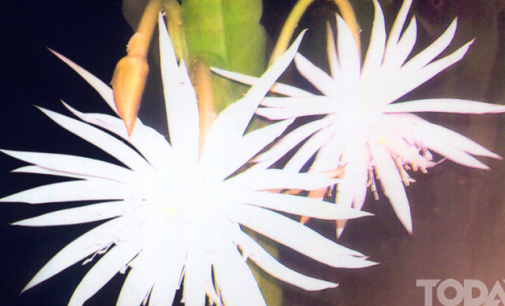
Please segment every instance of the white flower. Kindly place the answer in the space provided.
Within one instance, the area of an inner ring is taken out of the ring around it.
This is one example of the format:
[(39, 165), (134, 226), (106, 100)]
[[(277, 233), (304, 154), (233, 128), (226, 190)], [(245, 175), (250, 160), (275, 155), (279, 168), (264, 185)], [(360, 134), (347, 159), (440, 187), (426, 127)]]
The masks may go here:
[[(123, 122), (118, 118), (103, 114), (80, 113), (65, 104), (70, 111), (85, 122), (79, 121), (45, 109), (40, 109), (59, 125), (100, 148), (123, 163), (125, 167), (83, 157), (58, 154), (2, 151), (7, 154), (32, 164), (15, 171), (68, 177), (74, 180), (38, 187), (3, 198), (1, 202), (17, 202), (40, 203), (93, 200), (99, 203), (54, 212), (13, 223), (22, 226), (51, 226), (83, 223), (111, 219), (86, 233), (61, 250), (40, 270), (24, 289), (28, 289), (52, 277), (73, 264), (87, 258), (92, 261), (96, 254), (104, 254), (85, 276), (73, 294), (68, 305), (82, 305), (119, 272), (128, 273), (116, 305), (138, 305), (149, 300), (149, 305), (172, 305), (175, 293), (183, 280), (183, 299), (187, 306), (205, 306), (206, 294), (212, 303), (231, 305), (265, 305), (261, 292), (246, 262), (248, 258), (274, 277), (307, 290), (318, 290), (334, 287), (338, 284), (305, 276), (282, 265), (240, 228), (244, 226), (316, 260), (334, 267), (359, 268), (374, 265), (360, 253), (341, 246), (276, 211), (325, 219), (345, 219), (367, 215), (354, 209), (335, 209), (333, 204), (302, 197), (271, 193), (269, 189), (296, 188), (312, 190), (335, 184), (336, 180), (308, 174), (294, 174), (281, 170), (250, 170), (235, 174), (237, 170), (283, 132), (293, 120), (287, 120), (244, 135), (245, 130), (257, 107), (274, 82), (295, 56), (301, 37), (275, 65), (270, 68), (244, 98), (229, 107), (221, 113), (210, 130), (204, 147), (199, 158), (199, 120), (196, 96), (183, 63), (178, 65), (165, 27), (160, 19), (161, 64), (170, 136), (169, 144), (161, 134), (137, 121), (130, 139)], [(87, 80), (104, 98), (111, 107), (115, 109), (110, 88), (83, 69), (58, 54), (61, 58)], [(117, 135), (121, 140), (91, 125), (92, 124)], [(124, 142), (130, 142), (137, 152)]]
[[(466, 166), (483, 169), (490, 169), (471, 155), (477, 155), (500, 159), (500, 157), (467, 138), (448, 129), (428, 122), (409, 112), (487, 113), (504, 112), (505, 106), (458, 99), (430, 99), (391, 104), (463, 57), (473, 40), (446, 57), (433, 61), (451, 42), (456, 30), (456, 19), (445, 33), (427, 48), (407, 61), (416, 41), (416, 23), (414, 18), (400, 37), (412, 0), (405, 0), (387, 40), (383, 14), (379, 3), (374, 0), (375, 14), (370, 44), (362, 68), (360, 62), (360, 56), (350, 30), (341, 17), (337, 16), (338, 42), (336, 49), (331, 31), (328, 26), (328, 53), (331, 77), (299, 54), (295, 56), (296, 69), (324, 95), (315, 95), (284, 84), (278, 84), (271, 90), (292, 98), (266, 98), (257, 113), (270, 119), (276, 120), (311, 115), (328, 115), (323, 118), (302, 126), (285, 137), (270, 151), (256, 158), (266, 168), (306, 138), (310, 137), (290, 160), (284, 169), (298, 172), (317, 151), (316, 158), (309, 170), (313, 172), (324, 172), (345, 166), (344, 175), (337, 188), (336, 204), (361, 209), (366, 195), (367, 186), (371, 186), (376, 196), (374, 174), (378, 178), (398, 217), (408, 232), (412, 233), (412, 223), (409, 203), (403, 184), (408, 186), (413, 181), (405, 170), (425, 170), (437, 164), (432, 159), (431, 150), (455, 162)], [(248, 84), (255, 84), (257, 79), (216, 69), (217, 73)], [(337, 235), (341, 234), (344, 222), (337, 221)]]

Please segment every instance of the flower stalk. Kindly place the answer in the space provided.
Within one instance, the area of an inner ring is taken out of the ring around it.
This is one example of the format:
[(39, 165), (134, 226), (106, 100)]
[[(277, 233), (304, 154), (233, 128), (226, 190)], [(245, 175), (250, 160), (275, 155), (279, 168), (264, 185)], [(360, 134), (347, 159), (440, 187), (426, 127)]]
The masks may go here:
[[(269, 66), (273, 64), (286, 50), (293, 35), (295, 29), (296, 29), (301, 18), (307, 9), (313, 2), (315, 0), (299, 0), (289, 15), (282, 29), (269, 61)], [(349, 0), (334, 0), (335, 4), (337, 5), (344, 20), (348, 25), (352, 32), (358, 51), (361, 47), (360, 40), (360, 34), (361, 30)]]

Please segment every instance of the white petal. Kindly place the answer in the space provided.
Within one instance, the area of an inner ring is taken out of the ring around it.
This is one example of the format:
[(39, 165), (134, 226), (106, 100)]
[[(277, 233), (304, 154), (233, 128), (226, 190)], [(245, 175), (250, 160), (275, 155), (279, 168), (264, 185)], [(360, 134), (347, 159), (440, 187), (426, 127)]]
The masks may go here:
[(127, 244), (123, 244), (121, 245), (116, 245), (103, 256), (88, 272), (82, 280), (74, 292), (68, 306), (80, 306), (82, 305), (107, 283), (140, 251), (140, 247), (134, 247)]
[(213, 172), (215, 176), (225, 178), (232, 174), (252, 158), (259, 152), (284, 132), (288, 126), (292, 123), (294, 119), (279, 122), (251, 132), (247, 134), (234, 143), (228, 143), (226, 147), (221, 147), (220, 150), (223, 154), (217, 155), (213, 165), (217, 166)]
[(155, 284), (152, 290), (149, 303), (150, 306), (172, 306), (176, 292), (179, 288), (182, 277), (185, 259), (186, 259), (187, 251), (177, 239), (175, 236), (178, 234), (171, 230), (171, 237), (167, 240), (161, 240), (162, 244), (158, 247), (152, 249), (154, 252), (152, 256), (154, 257), (153, 261), (154, 271), (156, 274)]
[(370, 143), (370, 149), (374, 164), (374, 168), (384, 190), (384, 193), (388, 198), (398, 218), (404, 226), (407, 231), (412, 234), (412, 220), (409, 203), (401, 178), (395, 163), (390, 154), (384, 147)]
[(451, 54), (426, 66), (420, 70), (410, 71), (404, 69), (407, 64), (403, 67), (401, 69), (396, 78), (393, 82), (398, 82), (397, 87), (391, 92), (391, 96), (387, 99), (392, 102), (421, 85), (448, 67), (462, 59), (473, 42), (472, 40)]
[(329, 23), (327, 21), (326, 25), (327, 31), (327, 53), (331, 74), (333, 79), (336, 84), (340, 84), (342, 80), (342, 73), (341, 71), (337, 53), (335, 40), (334, 39), (334, 35)]
[[(75, 115), (83, 121), (100, 127), (115, 134), (128, 141), (129, 141), (129, 137), (127, 133), (125, 124), (121, 119), (113, 117), (108, 115), (97, 113), (84, 113), (80, 112), (69, 105), (62, 100), (63, 105)], [(143, 126), (142, 122), (138, 118), (135, 124), (135, 129), (138, 125)]]
[(242, 203), (256, 205), (262, 207), (297, 215), (329, 220), (344, 219), (352, 219), (371, 215), (371, 214), (350, 208), (350, 204), (347, 208), (342, 205), (336, 205), (323, 201), (300, 196), (276, 193), (264, 192), (248, 192), (243, 197)]
[(205, 306), (206, 294), (206, 283), (211, 281), (211, 265), (205, 261), (205, 255), (203, 250), (199, 250), (196, 252), (190, 252), (186, 261), (184, 278), (183, 301), (186, 306)]
[(131, 136), (128, 136), (125, 125), (123, 120), (102, 114), (84, 114), (74, 109), (65, 103), (62, 104), (83, 121), (96, 125), (117, 135), (130, 143), (140, 151), (140, 152), (155, 169), (161, 169), (170, 167), (170, 163), (173, 158), (171, 154), (173, 151), (165, 137), (150, 127), (143, 125), (140, 119), (137, 119)]
[(257, 162), (271, 161), (271, 165), (291, 150), (306, 138), (317, 131), (327, 126), (333, 122), (333, 118), (327, 116), (327, 117), (302, 125), (285, 136), (276, 144), (269, 150), (255, 158), (254, 161)]
[(443, 99), (431, 99), (415, 100), (406, 102), (390, 104), (384, 107), (383, 113), (424, 112), (439, 112), (454, 113), (475, 114), (498, 113), (505, 112), (505, 105), (494, 104), (475, 101), (471, 100), (453, 99)]
[(60, 251), (42, 268), (22, 291), (23, 292), (50, 278), (79, 261), (112, 243), (114, 238), (115, 231), (122, 227), (125, 221), (123, 216), (105, 223), (89, 231), (75, 240)]
[(231, 153), (230, 146), (242, 137), (251, 119), (260, 103), (269, 89), (290, 63), (295, 54), (303, 36), (303, 32), (280, 59), (275, 62), (263, 75), (260, 82), (253, 86), (244, 98), (228, 106), (218, 117), (210, 129), (202, 152), (200, 158), (199, 165), (210, 173), (217, 172), (216, 179), (224, 179), (228, 174), (222, 172), (220, 168), (220, 163), (215, 161), (220, 161)]
[(333, 267), (353, 268), (366, 267), (375, 264), (364, 259), (362, 254), (339, 245), (332, 241), (322, 236), (313, 230), (293, 220), (271, 211), (261, 208), (249, 205), (241, 205), (240, 209), (240, 213), (236, 212), (233, 216), (239, 223), (261, 234), (317, 261), (324, 263)]
[[(333, 113), (341, 110), (343, 108), (332, 99), (325, 96), (314, 96), (310, 97), (283, 98), (271, 97), (266, 97), (261, 105), (267, 107), (282, 108), (286, 108), (298, 110), (300, 111), (300, 115), (296, 115), (296, 117), (301, 116), (324, 114)], [(288, 111), (292, 111), (287, 109), (286, 109)]]
[(61, 210), (41, 215), (37, 217), (26, 219), (13, 223), (13, 225), (28, 226), (49, 226), (66, 225), (84, 223), (107, 219), (119, 216), (124, 214), (127, 208), (125, 206), (125, 202), (121, 201), (116, 201), (114, 202), (108, 202)]
[(76, 178), (85, 179), (85, 177), (81, 175), (74, 174), (65, 172), (61, 172), (44, 168), (37, 166), (24, 166), (26, 167), (21, 167), (10, 172), (15, 173), (26, 173), (41, 174), (59, 176), (72, 178)]
[(325, 143), (321, 147), (317, 153), (313, 163), (310, 167), (309, 172), (323, 172), (330, 171), (334, 170), (343, 165), (341, 158), (344, 151), (347, 146), (346, 136), (338, 132), (334, 132), (332, 137)]
[[(188, 155), (189, 160), (197, 161), (199, 149), (199, 115), (196, 97), (191, 83), (185, 69), (179, 69), (174, 51), (166, 28), (161, 13), (159, 19), (160, 45), (161, 67), (164, 92), (171, 144), (175, 149), (183, 151), (185, 155)], [(181, 66), (185, 64), (181, 63)]]
[[(434, 124), (422, 119), (417, 116), (409, 114), (401, 114), (404, 116), (393, 115), (389, 115), (396, 120), (400, 119), (400, 122), (404, 122), (404, 126), (408, 128), (412, 131), (415, 138), (416, 139), (423, 144), (435, 150), (434, 146), (442, 145), (443, 147), (450, 146), (467, 152), (474, 155), (484, 156), (497, 159), (501, 159), (501, 157), (468, 138), (453, 131), (447, 128)], [(448, 155), (447, 157), (452, 160)]]
[(361, 76), (361, 82), (365, 87), (373, 85), (369, 82), (374, 82), (376, 79), (383, 60), (385, 50), (386, 38), (386, 34), (384, 16), (380, 5), (377, 0), (373, 0), (375, 12), (370, 42), (363, 65)]
[(134, 171), (142, 173), (151, 174), (152, 170), (151, 166), (137, 153), (125, 144), (114, 137), (90, 125), (42, 108), (39, 108), (49, 117), (59, 125), (110, 154)]
[(117, 306), (136, 306), (141, 305), (154, 284), (154, 278), (157, 265), (153, 258), (145, 254), (151, 250), (142, 250), (129, 265), (131, 268), (123, 285), (117, 302)]
[(302, 55), (298, 53), (294, 59), (297, 69), (300, 73), (303, 76), (323, 94), (323, 95), (331, 97), (337, 97), (341, 89), (341, 84), (338, 83), (325, 72), (313, 64), (307, 59)]
[[(368, 177), (368, 169), (370, 157), (367, 147), (363, 146), (361, 147), (354, 147), (348, 148), (345, 154), (345, 163), (344, 174), (337, 186), (337, 194), (335, 199), (337, 207), (348, 208), (353, 207), (359, 210), (362, 208), (366, 196)], [(337, 237), (340, 237), (343, 231), (346, 221), (344, 220), (337, 220)]]
[(457, 17), (451, 24), (445, 32), (434, 42), (428, 47), (415, 56), (407, 63), (402, 67), (402, 71), (414, 72), (424, 67), (440, 54), (443, 51), (447, 48), (451, 42), (455, 34), (457, 26)]
[(334, 288), (338, 286), (338, 284), (310, 277), (297, 272), (288, 268), (280, 263), (260, 246), (259, 244), (248, 236), (244, 234), (240, 238), (240, 246), (244, 251), (244, 253), (262, 269), (274, 277), (285, 282), (303, 289), (310, 291), (323, 290), (323, 289)]
[(289, 189), (315, 190), (336, 184), (339, 181), (335, 179), (329, 179), (319, 175), (304, 173), (293, 173), (288, 171), (275, 169), (268, 169), (266, 170), (250, 170), (242, 173), (226, 181), (226, 188), (233, 190), (237, 189), (254, 190)]
[(69, 155), (31, 152), (25, 152), (4, 150), (0, 150), (2, 152), (13, 157), (29, 163), (35, 164), (41, 167), (49, 169), (72, 174), (76, 174), (87, 177), (94, 177), (107, 179), (126, 183), (135, 181), (134, 173), (130, 170), (113, 164), (93, 159), (82, 157)]
[(315, 96), (308, 98), (265, 98), (263, 105), (270, 107), (264, 108), (259, 108), (256, 113), (259, 115), (271, 120), (278, 120), (305, 116), (330, 114), (338, 112), (342, 110), (342, 105), (325, 96)]
[(450, 145), (446, 142), (440, 141), (436, 139), (426, 139), (418, 138), (423, 140), (423, 144), (431, 150), (453, 161), (462, 165), (479, 169), (490, 170), (490, 168), (460, 148), (454, 147)]
[[(382, 76), (386, 80), (390, 80), (400, 69), (405, 62), (412, 51), (416, 42), (417, 36), (417, 25), (415, 16), (414, 16), (403, 34), (401, 39), (395, 49), (391, 50), (388, 56), (387, 50), (384, 59), (382, 66)], [(395, 84), (390, 84), (393, 86)], [(388, 48), (388, 45), (385, 47)], [(391, 35), (390, 38), (391, 41)], [(389, 45), (389, 39), (388, 42)]]
[(337, 41), (338, 55), (340, 62), (343, 77), (344, 84), (342, 84), (343, 88), (355, 88), (359, 82), (361, 70), (360, 59), (360, 55), (351, 31), (343, 19), (337, 15), (337, 24), (338, 34)]
[[(399, 43), (399, 38), (409, 11), (413, 0), (404, 0), (399, 12), (396, 18), (390, 33), (389, 32), (389, 37), (387, 43), (385, 51), (384, 60), (385, 63), (394, 58), (395, 56), (392, 54), (396, 53), (399, 48), (397, 50), (397, 46), (402, 43)], [(406, 37), (409, 30), (407, 29), (403, 35), (402, 40)], [(414, 42), (415, 40), (416, 30), (414, 33)], [(411, 23), (408, 28), (412, 25), (412, 21)], [(408, 54), (411, 52), (409, 50)]]
[[(246, 75), (217, 68), (211, 66), (211, 70), (217, 74), (223, 76), (232, 80), (249, 85), (254, 85), (259, 82), (260, 82), (260, 78), (255, 77)], [(274, 83), (270, 90), (272, 92), (288, 96), (298, 97), (309, 96), (314, 95), (311, 93), (295, 87), (280, 83)]]
[(222, 243), (220, 250), (221, 256), (216, 256), (214, 265), (216, 280), (219, 286), (222, 296), (224, 305), (231, 306), (253, 305), (258, 306), (266, 305), (262, 294), (251, 270), (242, 256), (237, 250), (235, 245), (230, 242), (229, 244)]
[(0, 202), (23, 202), (33, 204), (56, 202), (83, 201), (90, 200), (117, 200), (133, 196), (133, 191), (129, 185), (124, 184), (112, 181), (97, 179), (89, 181), (83, 180), (58, 183), (37, 187), (2, 198)]
[(301, 42), (304, 31), (279, 60), (278, 60), (264, 73), (259, 82), (252, 87), (244, 98), (232, 104), (222, 111), (210, 129), (200, 159), (200, 164), (205, 167), (210, 167), (219, 156), (225, 152), (217, 148), (226, 147), (226, 144), (233, 142), (242, 137), (249, 123), (257, 108), (270, 88), (291, 62)]
[(87, 81), (102, 97), (115, 113), (118, 114), (118, 111), (116, 107), (114, 102), (112, 89), (106, 84), (89, 72), (81, 67), (62, 55), (53, 50), (49, 48), (48, 49), (73, 69)]
[[(333, 125), (324, 128), (317, 132), (306, 141), (302, 146), (294, 155), (289, 161), (283, 169), (293, 172), (299, 172), (303, 167), (321, 147), (331, 139), (334, 133)], [(324, 169), (327, 171), (333, 170), (335, 169)]]

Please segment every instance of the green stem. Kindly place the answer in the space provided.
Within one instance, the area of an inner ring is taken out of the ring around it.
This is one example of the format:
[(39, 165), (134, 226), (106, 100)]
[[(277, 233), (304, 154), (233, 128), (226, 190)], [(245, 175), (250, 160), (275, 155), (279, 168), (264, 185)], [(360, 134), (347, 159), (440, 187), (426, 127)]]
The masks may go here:
[(315, 0), (299, 0), (289, 15), (283, 27), (271, 56), (269, 63), (269, 66), (273, 64), (287, 49), (295, 29), (298, 25), (298, 23), (308, 7)]
[[(288, 17), (283, 27), (271, 56), (269, 63), (271, 66), (287, 49), (294, 32), (297, 27), (300, 20), (304, 13), (314, 0), (299, 0)], [(333, 0), (338, 7), (343, 18), (351, 30), (359, 51), (361, 49), (360, 42), (360, 34), (361, 30), (357, 21), (356, 17), (349, 0)]]

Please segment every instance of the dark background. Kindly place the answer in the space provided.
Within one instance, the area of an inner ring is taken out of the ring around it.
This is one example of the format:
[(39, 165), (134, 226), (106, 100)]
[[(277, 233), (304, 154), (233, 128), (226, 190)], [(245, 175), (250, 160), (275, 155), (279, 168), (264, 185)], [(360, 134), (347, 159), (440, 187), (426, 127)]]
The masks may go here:
[[(370, 194), (364, 209), (375, 213), (376, 217), (350, 222), (340, 242), (364, 253), (382, 264), (372, 268), (352, 271), (328, 268), (287, 250), (281, 249), (282, 260), (288, 265), (306, 273), (341, 283), (338, 288), (319, 292), (307, 292), (285, 285), (285, 305), (424, 305), (422, 288), (416, 287), (416, 279), (477, 279), (486, 283), (489, 289), (505, 276), (505, 234), (504, 186), (505, 164), (499, 161), (482, 159), (493, 171), (469, 169), (446, 161), (425, 175), (413, 173), (417, 182), (407, 189), (414, 220), (414, 236), (409, 236), (398, 221), (384, 196), (376, 202)], [(7, 149), (73, 154), (117, 162), (106, 154), (56, 125), (32, 105), (37, 105), (65, 114), (70, 114), (60, 103), (60, 98), (81, 111), (112, 113), (90, 86), (45, 48), (50, 47), (71, 59), (104, 81), (110, 81), (116, 62), (125, 55), (125, 47), (133, 31), (122, 15), (120, 0), (67, 0), (7, 1), (0, 9), (0, 148)], [(448, 50), (454, 50), (473, 38), (478, 38), (463, 60), (401, 99), (440, 97), (464, 98), (504, 104), (505, 17), (503, 0), (419, 0), (414, 3), (412, 12), (417, 14), (419, 32), (416, 50), (421, 50), (440, 35), (455, 17), (459, 16), (459, 25), (456, 37)], [(0, 203), (0, 244), (2, 248), (0, 269), (2, 305), (66, 305), (73, 291), (91, 265), (82, 266), (78, 264), (20, 295), (22, 289), (42, 266), (64, 246), (97, 224), (91, 224), (49, 228), (28, 228), (9, 226), (11, 222), (72, 206), (77, 203), (31, 205), (19, 203)], [(469, 116), (428, 114), (423, 117), (468, 136), (505, 157), (504, 115)], [(300, 51), (319, 65), (326, 66), (323, 28), (326, 20), (331, 20), (336, 8), (334, 3), (318, 0), (310, 8), (299, 26), (311, 28)], [(27, 174), (13, 174), (8, 172), (26, 164), (0, 154), (0, 197), (61, 179)], [(275, 38), (294, 1), (265, 0), (263, 21), (271, 43)], [(163, 126), (153, 109), (159, 109), (159, 86), (155, 75), (151, 77), (146, 90), (158, 92), (146, 98), (141, 115), (148, 124)], [(115, 305), (124, 276), (119, 275), (85, 305)], [(353, 0), (362, 29), (362, 44), (367, 46), (373, 7), (370, 0)], [(402, 1), (382, 0), (389, 29)], [(312, 221), (308, 224), (331, 238), (335, 234), (331, 223)], [(307, 87), (300, 77), (294, 77), (290, 82)]]

